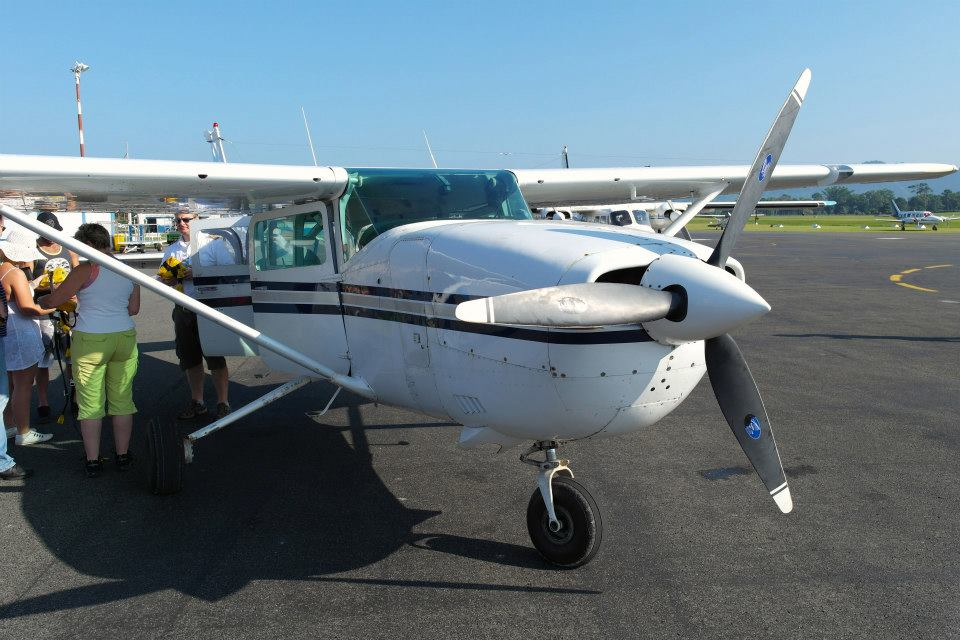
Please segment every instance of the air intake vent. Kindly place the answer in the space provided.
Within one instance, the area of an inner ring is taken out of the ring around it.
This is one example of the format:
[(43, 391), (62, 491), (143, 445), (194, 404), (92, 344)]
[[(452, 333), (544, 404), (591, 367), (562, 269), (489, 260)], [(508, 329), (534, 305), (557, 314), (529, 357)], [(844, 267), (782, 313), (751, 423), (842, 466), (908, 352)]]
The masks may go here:
[(459, 395), (454, 395), (463, 413), (469, 415), (482, 414), (486, 412), (485, 409), (478, 398), (469, 396)]
[(644, 266), (626, 268), (608, 272), (601, 275), (596, 279), (596, 282), (604, 282), (626, 284), (639, 285), (648, 266)]

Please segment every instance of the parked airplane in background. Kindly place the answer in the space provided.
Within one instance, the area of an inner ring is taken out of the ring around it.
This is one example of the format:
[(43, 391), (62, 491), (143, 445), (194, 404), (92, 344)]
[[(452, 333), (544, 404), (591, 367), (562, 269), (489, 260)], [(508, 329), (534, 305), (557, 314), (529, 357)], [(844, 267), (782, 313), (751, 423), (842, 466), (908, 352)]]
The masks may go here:
[[(681, 214), (687, 211), (695, 203), (666, 201), (645, 203), (625, 203), (619, 204), (544, 208), (538, 212), (543, 219), (597, 222), (661, 233)], [(834, 201), (806, 200), (787, 201), (767, 200), (758, 202), (753, 213), (755, 219), (763, 215), (755, 211), (762, 209), (807, 209), (834, 206)], [(737, 201), (712, 201), (702, 207), (703, 210), (727, 210), (726, 214), (713, 214), (697, 213), (697, 217), (707, 217), (716, 219), (710, 226), (721, 229), (725, 228), (730, 215), (729, 211), (735, 207)], [(689, 239), (684, 230), (679, 233), (684, 239)]]
[(938, 224), (955, 220), (960, 220), (960, 218), (949, 218), (936, 215), (929, 211), (922, 211), (918, 210), (910, 211), (901, 211), (895, 201), (891, 201), (893, 212), (893, 218), (877, 218), (877, 220), (898, 222), (900, 225), (900, 230), (906, 230), (907, 223), (915, 223), (918, 229), (922, 229), (929, 225), (933, 231), (938, 230)]
[[(954, 165), (777, 165), (810, 82), (807, 69), (793, 87), (750, 166), (514, 170), (342, 168), (0, 155), (0, 188), (120, 200), (177, 197), (241, 196), (251, 202), (289, 205), (253, 214), (236, 237), (238, 264), (209, 267), (194, 263), (194, 283), (211, 297), (206, 305), (7, 206), (0, 209), (8, 224), (20, 224), (181, 305), (256, 346), (267, 365), (302, 376), (182, 439), (172, 422), (148, 428), (152, 488), (159, 493), (180, 490), (183, 465), (196, 441), (317, 378), (373, 401), (395, 405), (461, 424), (460, 445), (529, 445), (520, 459), (536, 470), (536, 488), (527, 505), (526, 524), (533, 544), (548, 561), (567, 567), (581, 566), (596, 555), (604, 533), (598, 506), (558, 452), (566, 442), (623, 435), (650, 427), (679, 406), (707, 374), (728, 426), (781, 512), (791, 512), (793, 502), (767, 414), (751, 373), (730, 332), (770, 310), (768, 303), (741, 278), (728, 271), (735, 243), (764, 190), (852, 183), (928, 179), (956, 172)], [(534, 221), (529, 208), (602, 202), (666, 201), (692, 195), (696, 200), (657, 235), (634, 228)], [(723, 193), (740, 193), (729, 223), (714, 248), (677, 238), (687, 219)], [(210, 222), (227, 238), (240, 221)], [(633, 475), (642, 460), (623, 459), (620, 474)], [(676, 446), (690, 446), (697, 430), (682, 429)], [(444, 469), (463, 467), (444, 459), (436, 462)]]

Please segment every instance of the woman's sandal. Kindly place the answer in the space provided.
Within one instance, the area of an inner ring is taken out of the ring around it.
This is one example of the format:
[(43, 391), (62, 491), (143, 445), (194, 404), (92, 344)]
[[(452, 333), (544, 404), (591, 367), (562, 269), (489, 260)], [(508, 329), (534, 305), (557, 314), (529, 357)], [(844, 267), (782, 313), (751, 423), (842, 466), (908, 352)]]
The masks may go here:
[(85, 464), (85, 468), (86, 472), (88, 478), (95, 478), (99, 477), (102, 473), (103, 465), (101, 460), (97, 459), (98, 460), (87, 460)]

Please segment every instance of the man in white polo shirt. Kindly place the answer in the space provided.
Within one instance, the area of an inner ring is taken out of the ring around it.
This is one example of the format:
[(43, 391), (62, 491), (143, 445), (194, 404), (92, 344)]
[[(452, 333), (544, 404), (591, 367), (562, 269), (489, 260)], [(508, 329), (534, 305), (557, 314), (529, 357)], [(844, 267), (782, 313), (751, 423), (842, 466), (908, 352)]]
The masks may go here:
[[(181, 420), (191, 420), (205, 416), (209, 413), (203, 395), (204, 379), (203, 361), (205, 360), (212, 376), (217, 398), (216, 418), (226, 416), (231, 411), (228, 399), (229, 374), (225, 359), (221, 356), (204, 356), (200, 341), (196, 313), (176, 304), (171, 315), (174, 323), (176, 351), (181, 369), (186, 375), (191, 395), (190, 404), (176, 417)], [(164, 263), (171, 255), (185, 265), (186, 271), (182, 280), (183, 292), (191, 297), (195, 295), (192, 276), (190, 248), (190, 224), (197, 216), (188, 209), (180, 209), (174, 219), (180, 239), (167, 247), (163, 257)], [(212, 264), (229, 264), (233, 262), (232, 250), (227, 242), (215, 240), (216, 246), (212, 246), (204, 252), (211, 255), (203, 261), (213, 260)], [(179, 283), (173, 278), (160, 281), (174, 287)]]

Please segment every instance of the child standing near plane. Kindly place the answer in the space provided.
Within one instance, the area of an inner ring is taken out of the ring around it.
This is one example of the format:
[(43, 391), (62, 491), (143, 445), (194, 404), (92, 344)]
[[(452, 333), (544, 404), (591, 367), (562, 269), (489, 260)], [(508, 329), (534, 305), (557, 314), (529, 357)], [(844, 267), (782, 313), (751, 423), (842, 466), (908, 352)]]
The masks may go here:
[[(44, 354), (38, 366), (36, 378), (38, 400), (37, 407), (38, 418), (43, 422), (50, 417), (50, 409), (48, 397), (49, 368), (53, 363), (58, 351), (66, 358), (67, 346), (65, 336), (55, 332), (52, 316), (43, 316), (39, 319), (44, 349)], [(52, 282), (54, 272), (60, 273), (65, 278), (73, 268), (79, 265), (79, 257), (68, 249), (41, 236), (36, 240), (40, 258), (34, 264), (32, 275), (34, 286), (38, 288), (44, 275), (47, 275), (47, 281)], [(59, 231), (63, 230), (56, 215), (49, 211), (43, 211), (37, 216), (37, 220)], [(63, 374), (72, 386), (72, 379), (69, 360), (65, 359)], [(49, 292), (39, 289), (38, 295)], [(55, 345), (54, 340), (59, 340), (60, 344)]]

